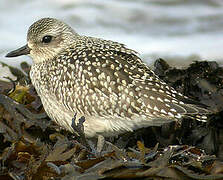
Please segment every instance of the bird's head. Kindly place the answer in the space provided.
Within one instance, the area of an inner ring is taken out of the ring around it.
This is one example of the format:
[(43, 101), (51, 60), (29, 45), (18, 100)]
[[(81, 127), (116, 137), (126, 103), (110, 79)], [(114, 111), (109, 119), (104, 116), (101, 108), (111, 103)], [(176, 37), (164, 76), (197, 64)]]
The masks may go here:
[(20, 48), (10, 52), (5, 56), (8, 57), (14, 57), (22, 55), (30, 55), (34, 62), (35, 63), (39, 63), (47, 60), (52, 59), (66, 48), (71, 44), (75, 42), (75, 37), (79, 36), (78, 35), (72, 28), (63, 22), (53, 18), (44, 18), (37, 21), (30, 26), (27, 35), (27, 44), (24, 46)]

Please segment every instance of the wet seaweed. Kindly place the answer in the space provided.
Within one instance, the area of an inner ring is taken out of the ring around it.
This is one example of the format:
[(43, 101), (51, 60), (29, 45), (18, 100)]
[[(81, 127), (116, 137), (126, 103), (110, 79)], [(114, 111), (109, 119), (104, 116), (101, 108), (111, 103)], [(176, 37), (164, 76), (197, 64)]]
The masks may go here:
[(182, 93), (206, 105), (217, 113), (211, 115), (208, 123), (199, 122), (189, 119), (183, 119), (181, 124), (171, 123), (158, 127), (150, 127), (137, 130), (132, 133), (128, 133), (115, 137), (107, 139), (100, 137), (97, 139), (86, 139), (83, 133), (83, 127), (84, 119), (73, 119), (74, 123), (73, 129), (78, 133), (75, 135), (62, 129), (49, 119), (45, 113), (41, 102), (34, 89), (28, 80), (29, 65), (21, 64), (27, 74), (20, 73), (13, 90), (12, 82), (0, 82), (0, 175), (0, 179), (12, 179), (16, 180), (35, 179), (90, 179), (176, 179), (223, 179), (223, 78), (223, 68), (219, 66), (216, 62), (205, 61), (192, 63), (188, 68), (183, 69), (179, 69), (171, 67), (162, 59), (158, 59), (154, 64), (156, 74), (158, 75), (168, 83)]

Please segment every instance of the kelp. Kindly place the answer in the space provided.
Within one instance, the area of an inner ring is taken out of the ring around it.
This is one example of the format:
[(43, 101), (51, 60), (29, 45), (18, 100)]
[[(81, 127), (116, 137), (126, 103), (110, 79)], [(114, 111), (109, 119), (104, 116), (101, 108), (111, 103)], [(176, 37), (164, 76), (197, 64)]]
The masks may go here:
[(154, 66), (156, 74), (158, 75), (178, 91), (200, 102), (208, 105), (210, 109), (216, 111), (209, 118), (209, 123), (203, 123), (188, 119), (183, 119), (181, 124), (175, 122), (163, 125), (162, 127), (150, 127), (141, 129), (115, 137), (106, 139), (100, 136), (98, 138), (86, 139), (83, 133), (83, 129), (84, 119), (73, 119), (73, 128), (77, 133), (73, 134), (62, 129), (49, 119), (44, 111), (43, 107), (39, 98), (31, 84), (28, 76), (29, 68), (27, 64), (23, 63), (22, 66), (27, 74), (19, 73), (18, 81), (14, 82), (0, 82), (0, 162), (0, 179), (12, 179), (16, 180), (35, 179), (75, 179), (79, 180), (108, 179), (189, 179), (223, 179), (223, 84), (223, 68), (218, 66), (217, 62), (211, 62), (205, 61), (192, 63), (187, 69), (179, 69), (170, 67), (164, 60), (158, 59)]

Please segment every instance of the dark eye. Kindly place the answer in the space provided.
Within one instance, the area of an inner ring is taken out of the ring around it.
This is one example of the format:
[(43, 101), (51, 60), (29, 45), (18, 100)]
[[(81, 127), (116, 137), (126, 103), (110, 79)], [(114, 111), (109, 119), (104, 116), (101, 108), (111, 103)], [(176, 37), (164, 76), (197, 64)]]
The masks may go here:
[(52, 39), (52, 36), (48, 35), (47, 35), (43, 37), (42, 40), (43, 43), (50, 43)]

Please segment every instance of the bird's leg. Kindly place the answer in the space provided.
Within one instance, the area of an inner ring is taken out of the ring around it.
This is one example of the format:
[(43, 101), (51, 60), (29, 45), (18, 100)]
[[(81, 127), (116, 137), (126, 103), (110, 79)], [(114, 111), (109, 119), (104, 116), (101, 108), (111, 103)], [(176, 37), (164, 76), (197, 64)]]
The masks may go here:
[(101, 153), (101, 152), (103, 148), (105, 143), (105, 140), (104, 136), (100, 135), (98, 135), (97, 146), (97, 150), (96, 148), (97, 152), (97, 153)]
[(93, 144), (91, 140), (86, 140), (86, 138), (84, 132), (84, 126), (85, 118), (83, 115), (76, 124), (76, 121), (75, 123), (76, 117), (77, 114), (75, 112), (74, 118), (72, 120), (72, 125), (71, 125), (75, 132), (75, 133), (80, 141), (80, 143), (87, 147), (88, 149), (93, 151), (98, 154), (99, 153), (100, 155), (100, 151), (101, 152), (103, 148), (105, 143), (105, 139), (102, 135), (98, 135), (97, 143), (96, 145), (96, 149), (94, 143)]
[(77, 123), (74, 121), (76, 121), (76, 117), (77, 113), (75, 113), (74, 117), (73, 117), (71, 126), (74, 130), (74, 133), (79, 140), (81, 144), (83, 144), (86, 148), (91, 149), (88, 143), (87, 142), (84, 132), (84, 125), (83, 125), (85, 121), (85, 117), (83, 116), (80, 118), (79, 119)]
[(75, 120), (76, 122), (76, 117), (77, 113), (75, 113), (73, 119), (72, 117), (72, 122), (71, 126), (74, 130), (74, 132), (77, 137), (81, 137), (81, 136), (85, 138), (84, 131), (84, 127), (83, 123), (85, 122), (85, 118), (82, 116), (76, 124)]

